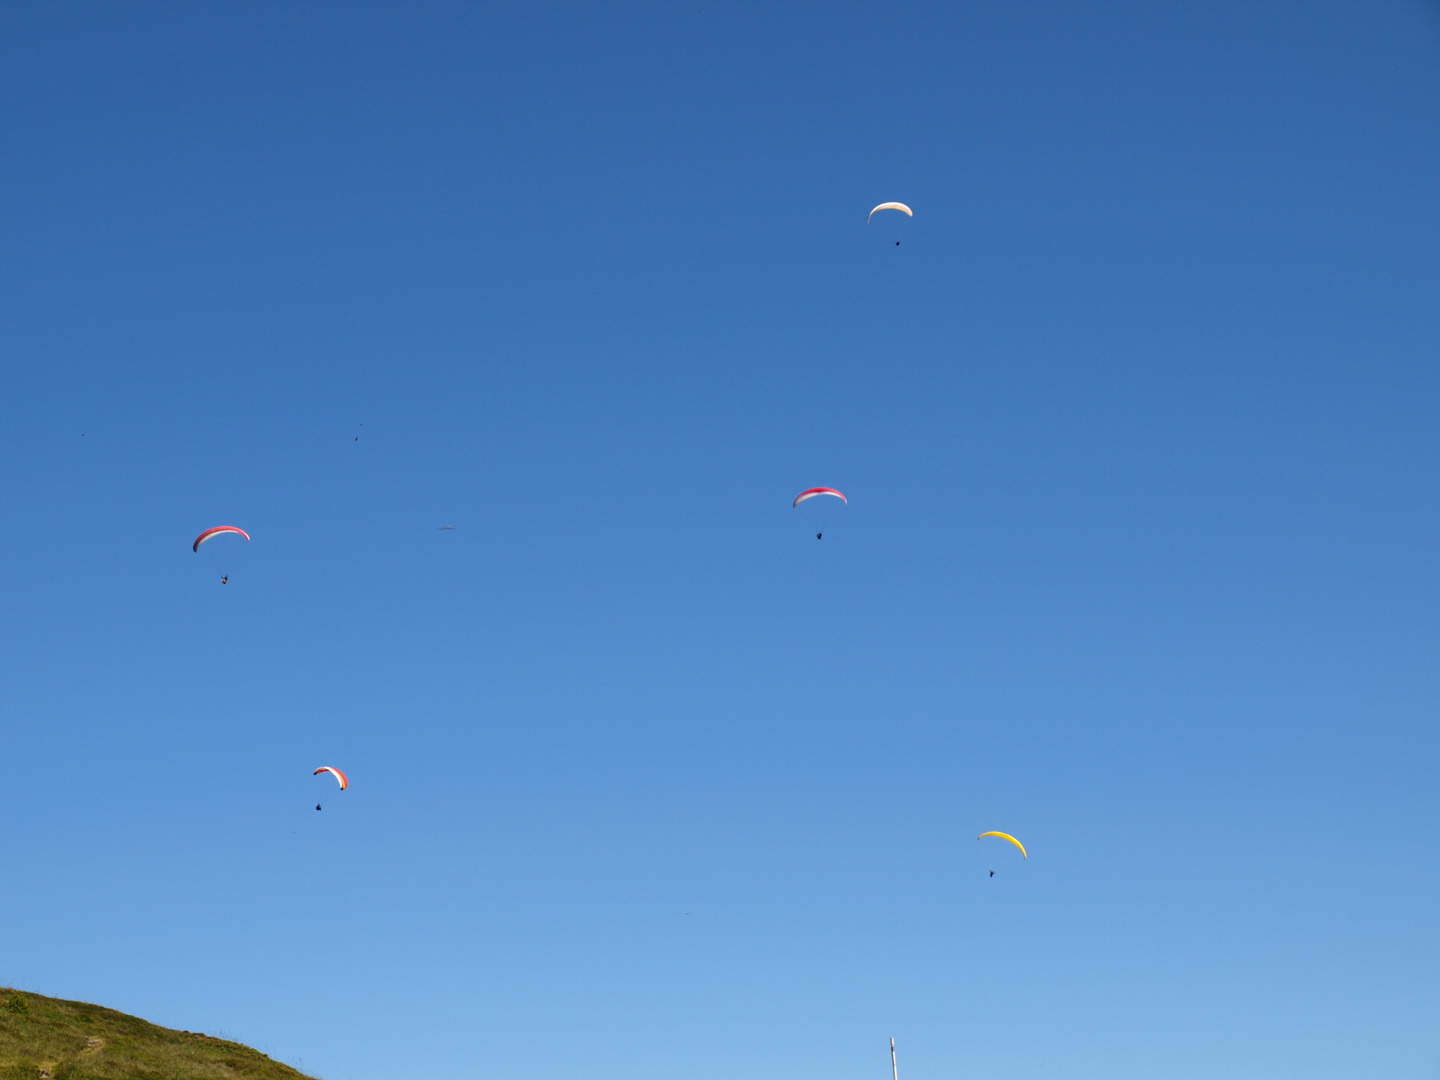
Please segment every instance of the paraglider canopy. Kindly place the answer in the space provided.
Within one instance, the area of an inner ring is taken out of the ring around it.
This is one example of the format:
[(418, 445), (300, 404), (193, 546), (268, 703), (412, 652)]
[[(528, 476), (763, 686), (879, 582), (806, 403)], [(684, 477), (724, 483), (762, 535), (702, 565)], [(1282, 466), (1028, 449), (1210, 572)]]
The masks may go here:
[(1022, 843), (1014, 837), (1006, 833), (997, 831), (981, 833), (977, 840), (986, 837), (992, 837), (1002, 839), (1012, 844), (1018, 848), (1022, 854), (1022, 856), (1028, 860), (1028, 855)]
[(192, 547), (192, 551), (198, 552), (199, 547), (203, 544), (217, 536), (230, 533), (237, 534), (249, 541), (251, 537), (243, 530), (234, 526), (220, 526), (205, 530), (195, 540)]
[(316, 769), (312, 775), (319, 775), (322, 773), (330, 773), (337, 779), (340, 789), (344, 790), (348, 788), (348, 781), (344, 773), (337, 769), (332, 767), (321, 767)]
[(848, 499), (837, 489), (826, 487), (818, 487), (802, 491), (792, 503), (792, 508), (809, 499), (822, 495), (829, 495), (839, 498), (848, 505)]
[(899, 211), (913, 218), (913, 211), (906, 205), (899, 202), (885, 202), (876, 206), (867, 217), (867, 225), (875, 213), (884, 210), (894, 210)]

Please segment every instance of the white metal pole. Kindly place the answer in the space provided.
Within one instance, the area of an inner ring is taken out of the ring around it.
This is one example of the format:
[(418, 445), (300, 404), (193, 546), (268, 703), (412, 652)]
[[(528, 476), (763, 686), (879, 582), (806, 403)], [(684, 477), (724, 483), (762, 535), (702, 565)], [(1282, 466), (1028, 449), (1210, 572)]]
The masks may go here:
[(893, 1080), (898, 1080), (898, 1066), (896, 1061), (895, 1044), (894, 1037), (890, 1038), (890, 1046), (892, 1058), (892, 1068)]

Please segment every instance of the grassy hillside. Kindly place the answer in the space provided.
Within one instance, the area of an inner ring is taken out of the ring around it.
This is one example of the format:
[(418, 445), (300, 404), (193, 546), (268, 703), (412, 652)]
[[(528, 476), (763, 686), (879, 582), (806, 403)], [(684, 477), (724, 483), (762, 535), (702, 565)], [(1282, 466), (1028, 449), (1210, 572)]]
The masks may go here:
[(169, 1030), (107, 1008), (0, 988), (0, 1080), (202, 1080), (306, 1080), (302, 1074), (246, 1046), (196, 1033)]

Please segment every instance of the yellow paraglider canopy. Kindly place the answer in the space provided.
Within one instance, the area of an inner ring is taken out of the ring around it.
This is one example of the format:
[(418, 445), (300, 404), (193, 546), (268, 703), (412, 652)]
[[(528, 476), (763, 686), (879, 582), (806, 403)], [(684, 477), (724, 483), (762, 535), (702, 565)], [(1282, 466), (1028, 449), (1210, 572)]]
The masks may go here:
[(986, 837), (993, 837), (1005, 840), (1017, 847), (1021, 852), (1023, 857), (1028, 860), (1028, 855), (1022, 843), (1013, 836), (1003, 832), (995, 831), (981, 833), (977, 840)]

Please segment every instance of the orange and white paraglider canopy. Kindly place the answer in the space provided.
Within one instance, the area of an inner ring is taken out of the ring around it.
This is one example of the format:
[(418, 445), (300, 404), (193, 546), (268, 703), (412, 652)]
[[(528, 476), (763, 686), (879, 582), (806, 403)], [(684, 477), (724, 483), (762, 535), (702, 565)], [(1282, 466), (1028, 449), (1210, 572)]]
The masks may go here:
[(319, 775), (322, 773), (330, 773), (337, 779), (340, 789), (344, 790), (348, 788), (348, 781), (344, 773), (333, 767), (321, 767), (316, 769), (312, 775)]
[(883, 210), (895, 210), (903, 213), (912, 218), (913, 218), (913, 211), (906, 205), (902, 203), (893, 201), (879, 204), (873, 209), (867, 217), (867, 225), (874, 214)]

